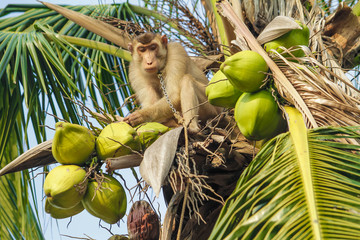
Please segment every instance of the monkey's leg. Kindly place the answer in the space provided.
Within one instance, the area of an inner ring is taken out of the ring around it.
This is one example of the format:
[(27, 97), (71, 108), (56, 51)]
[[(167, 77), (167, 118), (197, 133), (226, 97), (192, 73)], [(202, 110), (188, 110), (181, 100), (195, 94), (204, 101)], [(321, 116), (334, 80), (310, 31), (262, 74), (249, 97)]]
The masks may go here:
[(190, 75), (185, 75), (182, 80), (181, 90), (180, 94), (181, 104), (181, 108), (183, 116), (185, 123), (189, 128), (189, 131), (193, 133), (199, 132), (200, 130), (198, 123), (199, 104), (199, 100), (197, 96), (194, 84), (194, 80), (192, 76)]

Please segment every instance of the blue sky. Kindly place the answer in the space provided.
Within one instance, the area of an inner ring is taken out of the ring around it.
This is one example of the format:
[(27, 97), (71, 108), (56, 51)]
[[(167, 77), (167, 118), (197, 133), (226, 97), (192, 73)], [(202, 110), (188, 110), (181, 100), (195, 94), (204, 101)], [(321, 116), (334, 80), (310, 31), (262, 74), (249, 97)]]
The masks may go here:
[[(40, 219), (43, 231), (45, 234), (46, 239), (57, 240), (73, 239), (63, 235), (81, 238), (89, 237), (94, 239), (103, 240), (108, 239), (111, 235), (109, 231), (99, 226), (99, 219), (92, 216), (85, 211), (73, 217), (70, 223), (70, 218), (57, 221), (44, 212), (44, 194), (42, 188), (43, 180), (42, 175), (38, 175), (35, 179), (36, 183), (36, 192)], [(100, 3), (103, 4), (117, 2), (122, 2), (124, 1), (106, 0), (88, 0), (84, 1), (62, 0), (45, 0), (45, 1), (56, 4), (76, 4), (80, 5), (85, 4), (96, 4)], [(102, 226), (111, 229), (111, 232), (115, 234), (127, 234), (126, 221), (126, 215), (120, 222), (120, 226), (114, 225), (110, 225), (104, 222), (100, 222)], [(38, 2), (34, 0), (0, 0), (0, 9), (9, 4), (38, 4)], [(127, 186), (131, 187), (135, 185), (134, 177), (131, 174), (130, 170), (121, 170), (117, 172), (122, 174), (127, 181)], [(165, 204), (162, 199), (159, 201), (162, 216), (165, 216)], [(47, 135), (49, 140), (53, 137), (54, 131), (48, 130)], [(55, 125), (50, 116), (49, 120), (46, 124), (50, 126)], [(127, 214), (131, 205), (128, 203), (128, 207)], [(137, 3), (137, 0), (132, 1), (128, 1)], [(32, 129), (30, 125), (28, 129)], [(36, 142), (35, 138), (34, 141), (29, 142)], [(36, 175), (38, 171), (33, 174)], [(155, 197), (150, 195), (151, 198)], [(157, 207), (156, 203), (155, 207)]]

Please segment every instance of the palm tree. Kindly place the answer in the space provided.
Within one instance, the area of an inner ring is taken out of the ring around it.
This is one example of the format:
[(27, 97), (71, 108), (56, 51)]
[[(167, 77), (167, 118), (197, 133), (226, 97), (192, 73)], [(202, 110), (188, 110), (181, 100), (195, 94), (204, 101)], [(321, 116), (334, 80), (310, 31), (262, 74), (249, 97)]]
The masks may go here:
[[(156, 0), (151, 6), (156, 10), (149, 10), (150, 2), (144, 0), (144, 7), (135, 6), (127, 3), (97, 6), (74, 6), (66, 8), (98, 19), (85, 18), (76, 13), (49, 5), (67, 18), (41, 5), (23, 6), (9, 6), (1, 11), (0, 16), (17, 11), (25, 12), (17, 17), (0, 20), (0, 78), (1, 82), (0, 123), (0, 156), (2, 168), (22, 152), (24, 144), (28, 146), (27, 125), (32, 123), (38, 144), (47, 140), (44, 125), (49, 111), (57, 121), (61, 119), (96, 129), (86, 117), (93, 115), (103, 127), (109, 119), (99, 119), (97, 115), (84, 106), (92, 105), (97, 113), (122, 116), (135, 107), (127, 78), (127, 64), (130, 58), (125, 46), (129, 36), (145, 29), (157, 32), (165, 32), (174, 40), (180, 41), (197, 55), (212, 59), (219, 59), (219, 53), (223, 53), (225, 57), (239, 50), (251, 49), (260, 53), (270, 66), (274, 89), (281, 105), (295, 106), (301, 113), (284, 108), (289, 117), (289, 131), (267, 142), (252, 160), (256, 152), (250, 143), (240, 136), (234, 144), (228, 137), (223, 141), (212, 138), (215, 144), (204, 150), (197, 149), (193, 157), (205, 166), (206, 151), (212, 152), (211, 169), (200, 173), (208, 176), (207, 180), (198, 176), (188, 180), (184, 193), (172, 196), (164, 222), (163, 238), (173, 236), (182, 239), (206, 238), (219, 239), (309, 239), (355, 239), (359, 234), (360, 208), (358, 197), (360, 193), (358, 145), (359, 141), (358, 128), (353, 126), (359, 125), (358, 91), (346, 76), (344, 68), (357, 68), (359, 45), (355, 26), (359, 26), (359, 17), (343, 4), (336, 10), (330, 1), (321, 1), (321, 8), (312, 1), (259, 1), (255, 0), (245, 1), (224, 1), (217, 5), (215, 0), (204, 0), (201, 4), (194, 0), (191, 8), (178, 1), (161, 2)], [(1, 176), (0, 217), (3, 223), (0, 234), (0, 239), (43, 239), (36, 208), (30, 206), (33, 197), (26, 194), (34, 188), (28, 171), (24, 171)], [(305, 49), (307, 57), (290, 60), (278, 54), (266, 54), (255, 39), (277, 15), (289, 16), (307, 23), (312, 32), (310, 47)], [(217, 61), (197, 62), (216, 72), (219, 66)], [(225, 157), (225, 168), (218, 164), (220, 153)], [(177, 219), (176, 230), (172, 232), (172, 219)], [(15, 171), (30, 167), (23, 165), (11, 169)], [(199, 192), (194, 191), (194, 186), (205, 188)], [(347, 1), (350, 6), (356, 6), (354, 1)], [(38, 161), (30, 166), (44, 165)], [(211, 133), (221, 137), (221, 131)], [(201, 143), (205, 139), (190, 139)], [(291, 122), (294, 117), (297, 121), (297, 125)], [(104, 22), (117, 28), (107, 27)], [(177, 166), (182, 164), (178, 157)], [(227, 199), (224, 206), (221, 199)], [(32, 222), (32, 228), (25, 222)], [(304, 118), (306, 124), (300, 124)], [(342, 36), (349, 40), (344, 42)]]
[[(56, 115), (56, 121), (60, 119), (76, 123), (85, 123), (81, 115), (81, 110), (76, 101), (83, 102), (91, 100), (87, 104), (93, 104), (95, 108), (107, 109), (107, 113), (114, 111), (119, 115), (123, 115), (120, 102), (131, 95), (123, 80), (124, 76), (115, 72), (123, 72), (124, 64), (120, 59), (101, 51), (84, 48), (80, 49), (65, 45), (60, 41), (47, 39), (41, 28), (91, 40), (98, 41), (102, 38), (85, 30), (67, 20), (60, 15), (40, 5), (22, 6), (8, 5), (1, 13), (1, 15), (19, 11), (25, 13), (20, 16), (1, 20), (2, 49), (1, 58), (2, 65), (1, 88), (1, 168), (25, 150), (23, 146), (29, 147), (28, 129), (29, 121), (34, 126), (35, 140), (39, 143), (46, 141), (45, 118), (51, 116), (47, 113)], [(44, 239), (38, 216), (38, 204), (35, 200), (35, 187), (33, 181), (29, 180), (35, 176), (27, 171), (23, 171), (1, 177), (1, 225), (0, 239)], [(78, 6), (70, 8), (88, 15), (93, 14), (97, 16), (112, 16), (122, 19), (122, 13), (117, 11), (119, 6), (104, 7), (98, 6)], [(92, 61), (87, 60), (92, 57)]]

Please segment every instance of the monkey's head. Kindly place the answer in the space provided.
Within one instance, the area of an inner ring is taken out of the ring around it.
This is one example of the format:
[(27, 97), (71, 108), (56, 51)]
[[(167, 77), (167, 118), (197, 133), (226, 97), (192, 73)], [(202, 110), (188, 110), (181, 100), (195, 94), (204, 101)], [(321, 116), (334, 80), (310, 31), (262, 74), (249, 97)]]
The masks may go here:
[(155, 74), (162, 70), (165, 66), (166, 62), (167, 49), (167, 45), (168, 41), (165, 35), (161, 36), (157, 34), (151, 33), (144, 33), (135, 38), (129, 45), (128, 48), (131, 52), (133, 57), (133, 61), (141, 65), (141, 71), (148, 74)]

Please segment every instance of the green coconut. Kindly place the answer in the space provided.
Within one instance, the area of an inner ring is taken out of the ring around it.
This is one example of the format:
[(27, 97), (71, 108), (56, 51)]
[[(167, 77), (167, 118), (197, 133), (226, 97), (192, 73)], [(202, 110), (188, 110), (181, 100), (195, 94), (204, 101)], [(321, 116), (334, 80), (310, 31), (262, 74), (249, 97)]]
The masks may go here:
[(60, 165), (53, 169), (48, 174), (45, 179), (43, 188), (49, 202), (53, 205), (59, 208), (71, 208), (78, 204), (82, 199), (85, 193), (87, 184), (86, 173), (84, 169), (76, 165)]
[(102, 159), (117, 157), (127, 155), (135, 151), (140, 151), (140, 142), (136, 132), (134, 128), (133, 128), (128, 124), (124, 122), (115, 122), (117, 123), (112, 123), (108, 125), (103, 129), (99, 135), (96, 140), (96, 151), (99, 158)]
[(88, 160), (95, 149), (95, 140), (96, 138), (89, 129), (81, 125), (63, 122), (58, 122), (54, 125), (56, 129), (52, 144), (52, 153), (54, 157), (59, 163), (64, 164), (69, 164), (82, 165)]
[(99, 183), (95, 181), (89, 181), (86, 193), (82, 201), (82, 203), (86, 210), (92, 215), (101, 219), (109, 224), (113, 224), (119, 221), (124, 215), (126, 211), (127, 203), (125, 192), (120, 182), (110, 175), (104, 174), (105, 178), (104, 182), (101, 183), (101, 187), (99, 189)]
[(285, 123), (280, 110), (271, 93), (266, 90), (262, 90), (255, 93), (244, 93), (239, 99), (235, 107), (235, 111), (234, 116), (238, 126), (241, 132), (247, 139), (256, 141), (264, 139), (268, 139), (275, 136)]
[[(286, 48), (290, 48), (294, 46), (301, 45), (308, 46), (309, 44), (309, 38), (310, 32), (308, 27), (304, 24), (297, 20), (295, 20), (299, 25), (302, 29), (295, 29), (291, 30), (285, 34), (271, 41), (264, 44), (264, 48), (266, 52), (268, 52), (273, 49), (282, 54), (283, 50), (284, 49), (278, 48), (281, 46)], [(300, 49), (290, 52), (296, 57), (300, 57), (304, 56), (304, 52), (302, 49)], [(289, 55), (290, 54), (286, 54), (283, 56), (288, 57)]]
[(235, 88), (227, 78), (223, 72), (219, 70), (214, 75), (206, 88), (206, 95), (210, 104), (221, 107), (230, 108), (234, 108), (236, 103), (238, 99), (242, 93), (239, 89)]
[(163, 134), (169, 130), (170, 128), (160, 123), (156, 122), (147, 122), (135, 128), (139, 138), (140, 142), (144, 148), (148, 147), (157, 139)]
[(258, 91), (263, 84), (266, 77), (266, 74), (269, 69), (265, 61), (260, 54), (256, 52), (248, 50), (249, 51), (242, 51), (235, 54), (226, 59), (220, 66), (221, 71), (224, 73), (233, 86), (237, 88), (243, 92), (254, 92)]
[(60, 208), (50, 203), (48, 199), (46, 199), (45, 206), (45, 212), (51, 215), (51, 217), (55, 218), (56, 219), (61, 219), (71, 217), (83, 211), (84, 209), (83, 205), (82, 205), (81, 201), (77, 204), (74, 206), (70, 208)]

